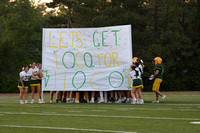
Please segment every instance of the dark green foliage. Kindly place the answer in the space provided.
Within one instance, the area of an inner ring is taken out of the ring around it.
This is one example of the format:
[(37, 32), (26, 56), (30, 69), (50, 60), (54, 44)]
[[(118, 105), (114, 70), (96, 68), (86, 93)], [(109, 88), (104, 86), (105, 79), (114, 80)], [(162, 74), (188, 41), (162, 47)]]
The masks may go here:
[(18, 92), (17, 85), (17, 81), (19, 78), (19, 73), (24, 65), (29, 65), (32, 61), (41, 62), (41, 52), (42, 32), (42, 28), (44, 23), (42, 14), (40, 9), (33, 7), (29, 1), (30, 0), (19, 0), (10, 3), (9, 0), (0, 1), (0, 58), (1, 56), (0, 63), (0, 81), (1, 79), (0, 86), (0, 92)]
[[(52, 8), (59, 7), (60, 12), (56, 15), (51, 12), (46, 15), (42, 15), (42, 9), (32, 6), (28, 0), (18, 0), (15, 2), (10, 3), (9, 0), (0, 0), (0, 54), (1, 58), (0, 61), (1, 65), (0, 68), (1, 72), (0, 81), (0, 92), (13, 92), (17, 90), (16, 86), (19, 72), (23, 64), (27, 64), (34, 60), (41, 62), (41, 57), (37, 54), (41, 54), (42, 34), (42, 27), (62, 27), (75, 28), (96, 27), (131, 24), (132, 25), (133, 55), (143, 59), (145, 64), (145, 72), (143, 76), (145, 91), (150, 91), (152, 86), (152, 82), (147, 79), (153, 72), (154, 65), (151, 63), (156, 56), (160, 56), (163, 60), (163, 64), (165, 69), (164, 78), (163, 82), (161, 86), (161, 90), (172, 91), (199, 90), (200, 86), (200, 4), (200, 0), (114, 0), (56, 0), (52, 3), (48, 3), (47, 6)], [(39, 53), (36, 48), (40, 51)]]

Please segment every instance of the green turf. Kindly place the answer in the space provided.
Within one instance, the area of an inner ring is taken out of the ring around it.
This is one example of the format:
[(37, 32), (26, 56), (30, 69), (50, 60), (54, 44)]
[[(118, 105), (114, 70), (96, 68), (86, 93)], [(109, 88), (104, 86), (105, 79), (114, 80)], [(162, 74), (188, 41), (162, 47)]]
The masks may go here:
[[(174, 132), (187, 133), (189, 132), (194, 133), (200, 133), (200, 124), (192, 124), (189, 122), (200, 122), (200, 93), (166, 93), (166, 100), (157, 104), (152, 104), (151, 101), (154, 100), (155, 96), (153, 93), (143, 93), (145, 104), (143, 105), (117, 104), (87, 104), (83, 103), (79, 104), (55, 104), (49, 104), (49, 96), (44, 96), (46, 104), (33, 104), (19, 105), (19, 97), (0, 97), (0, 125), (28, 126), (41, 127), (52, 127), (84, 129), (109, 130), (118, 131), (136, 132), (145, 133), (170, 133)], [(59, 133), (63, 132), (72, 133), (79, 133), (96, 132), (94, 131), (77, 131), (61, 129), (47, 129), (24, 127), (0, 127), (0, 133), (45, 133)]]

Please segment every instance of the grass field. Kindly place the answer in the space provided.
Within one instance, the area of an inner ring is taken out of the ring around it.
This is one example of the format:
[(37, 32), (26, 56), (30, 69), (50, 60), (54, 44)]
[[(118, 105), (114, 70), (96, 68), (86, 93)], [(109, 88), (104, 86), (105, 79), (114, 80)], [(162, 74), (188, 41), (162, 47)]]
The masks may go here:
[(91, 132), (89, 133), (108, 132), (127, 132), (134, 133), (132, 132), (145, 133), (200, 133), (200, 124), (191, 124), (191, 122), (200, 122), (200, 92), (191, 93), (169, 93), (165, 92), (166, 96), (165, 101), (158, 104), (152, 104), (151, 101), (155, 99), (154, 93), (143, 93), (145, 104), (143, 105), (119, 104), (87, 104), (83, 103), (77, 104), (64, 104), (66, 103), (58, 104), (49, 104), (49, 96), (44, 96), (46, 104), (33, 104), (19, 105), (19, 98), (16, 96), (0, 96), (0, 133), (61, 133), (65, 132), (70, 133), (84, 133)]

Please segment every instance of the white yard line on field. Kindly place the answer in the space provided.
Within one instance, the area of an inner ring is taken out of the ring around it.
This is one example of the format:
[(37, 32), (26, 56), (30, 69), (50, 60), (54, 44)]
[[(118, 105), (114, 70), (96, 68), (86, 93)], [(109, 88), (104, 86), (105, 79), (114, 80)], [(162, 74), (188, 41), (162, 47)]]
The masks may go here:
[(33, 126), (26, 126), (12, 125), (0, 125), (0, 127), (8, 127), (23, 128), (27, 128), (42, 129), (51, 129), (64, 130), (68, 130), (79, 131), (83, 131), (98, 132), (102, 132), (117, 133), (137, 133), (135, 132), (118, 131), (110, 130), (105, 130), (91, 129), (86, 129), (76, 128), (72, 128), (58, 127), (47, 127)]
[(42, 112), (45, 113), (58, 113), (56, 112)]
[(93, 110), (91, 111), (98, 112), (103, 112), (108, 110)]
[(120, 116), (104, 115), (95, 115), (79, 114), (56, 114), (40, 113), (30, 113), (26, 112), (28, 113), (23, 112), (25, 113), (17, 112), (0, 112), (0, 114), (7, 114), (12, 115), (10, 114), (16, 115), (14, 114), (21, 115), (34, 115), (49, 116), (60, 116), (64, 117), (62, 116), (77, 117), (91, 117), (106, 118), (124, 118), (128, 119), (126, 118), (133, 119), (149, 119), (164, 120), (192, 120), (196, 121), (194, 120), (200, 121), (200, 118), (181, 118), (165, 117), (150, 117), (134, 116)]
[(83, 112), (81, 111), (66, 111), (69, 112)]
[(192, 124), (200, 124), (200, 122), (189, 122)]
[[(119, 105), (120, 107), (121, 108), (117, 107), (101, 107), (103, 106), (99, 107), (83, 107), (83, 106), (80, 108), (85, 109), (93, 109), (98, 110), (98, 109), (102, 110), (100, 109), (107, 110), (170, 110), (168, 111), (172, 110), (171, 111), (177, 110), (182, 111), (198, 111), (200, 110), (191, 109), (187, 109), (187, 110), (179, 108), (160, 108), (162, 107), (156, 108), (130, 108), (133, 107), (139, 107), (136, 105)], [(56, 108), (60, 107), (58, 108), (73, 109), (78, 109), (81, 107), (74, 105), (69, 105), (71, 106), (65, 105), (67, 106), (22, 106), (25, 107), (33, 107), (38, 108), (36, 107), (41, 108), (41, 107), (44, 108)], [(192, 104), (156, 104), (159, 105), (186, 105), (188, 106)], [(1, 105), (4, 106), (11, 107), (9, 106), (16, 107), (21, 107), (19, 108), (23, 107), (19, 105), (20, 106), (16, 105)]]

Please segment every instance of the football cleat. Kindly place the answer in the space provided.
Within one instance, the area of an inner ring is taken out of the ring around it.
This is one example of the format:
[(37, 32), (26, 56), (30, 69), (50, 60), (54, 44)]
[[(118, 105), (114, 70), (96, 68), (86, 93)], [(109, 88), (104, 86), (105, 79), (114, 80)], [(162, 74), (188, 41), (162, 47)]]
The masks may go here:
[(153, 101), (151, 102), (153, 103), (159, 103), (159, 101), (155, 101), (157, 100)]
[(161, 98), (161, 101), (165, 101), (164, 100), (166, 96), (164, 94)]

